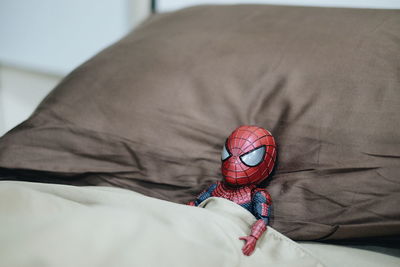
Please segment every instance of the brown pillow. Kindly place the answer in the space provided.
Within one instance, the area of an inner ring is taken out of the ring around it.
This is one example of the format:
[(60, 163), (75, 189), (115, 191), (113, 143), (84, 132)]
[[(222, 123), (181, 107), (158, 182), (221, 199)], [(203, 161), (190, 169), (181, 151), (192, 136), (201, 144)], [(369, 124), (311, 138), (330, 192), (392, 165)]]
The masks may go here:
[(18, 179), (75, 184), (108, 185), (127, 188), (160, 198), (183, 203), (191, 199), (213, 181), (220, 179), (220, 152), (225, 139), (234, 128), (245, 123), (266, 127), (275, 135), (278, 145), (279, 165), (268, 186), (273, 199), (272, 227), (296, 240), (337, 239), (367, 237), (374, 238), (400, 234), (400, 90), (400, 12), (396, 10), (348, 9), (244, 5), (240, 6), (205, 6), (186, 9), (173, 13), (154, 16), (126, 38), (107, 49), (68, 75), (42, 103), (29, 119), (0, 139), (0, 163), (2, 179)]

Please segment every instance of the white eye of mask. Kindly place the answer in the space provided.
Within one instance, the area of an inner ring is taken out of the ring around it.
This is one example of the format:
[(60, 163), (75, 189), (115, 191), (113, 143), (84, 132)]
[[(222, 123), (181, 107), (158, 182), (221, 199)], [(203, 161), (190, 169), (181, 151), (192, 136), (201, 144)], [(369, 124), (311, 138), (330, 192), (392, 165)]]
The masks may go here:
[(266, 150), (265, 146), (261, 146), (241, 156), (240, 157), (241, 161), (246, 165), (252, 167), (256, 166), (262, 162), (264, 158)]
[(228, 151), (226, 147), (226, 145), (224, 145), (222, 151), (221, 156), (221, 160), (223, 161), (229, 158), (231, 155)]

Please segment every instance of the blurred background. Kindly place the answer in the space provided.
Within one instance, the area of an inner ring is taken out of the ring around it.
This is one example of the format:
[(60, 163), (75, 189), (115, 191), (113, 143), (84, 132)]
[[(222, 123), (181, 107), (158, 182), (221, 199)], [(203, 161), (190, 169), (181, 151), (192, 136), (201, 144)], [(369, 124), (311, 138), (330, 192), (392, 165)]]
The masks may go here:
[(0, 136), (27, 118), (40, 102), (57, 83), (71, 71), (79, 65), (132, 30), (155, 10), (159, 12), (166, 12), (197, 4), (212, 4), (261, 3), (285, 5), (328, 6), (380, 8), (400, 8), (400, 0), (271, 0), (241, 1), (219, 0), (210, 1), (204, 0), (68, 0), (38, 0), (34, 1), (18, 0), (0, 0)]
[(0, 136), (27, 118), (39, 103), (60, 80), (76, 67), (100, 51), (125, 35), (150, 14), (151, 1), (145, 0), (38, 0), (34, 1), (18, 0), (0, 0)]

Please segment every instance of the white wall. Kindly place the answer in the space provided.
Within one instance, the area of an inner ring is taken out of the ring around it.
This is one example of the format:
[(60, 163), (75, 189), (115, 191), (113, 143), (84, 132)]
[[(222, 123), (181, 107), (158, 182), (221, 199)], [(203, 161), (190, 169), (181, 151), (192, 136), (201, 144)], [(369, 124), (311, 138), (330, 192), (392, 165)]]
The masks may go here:
[(157, 8), (158, 12), (163, 12), (170, 11), (189, 6), (203, 4), (250, 4), (254, 3), (263, 4), (288, 5), (312, 6), (339, 7), (378, 8), (391, 8), (400, 9), (400, 0), (240, 0), (174, 0), (157, 0)]
[(37, 0), (33, 1), (19, 0), (0, 0), (0, 60), (2, 64), (28, 68), (44, 72), (49, 72), (61, 75), (65, 75), (88, 58), (125, 35), (136, 23), (138, 18), (147, 1), (119, 0)]
[(0, 105), (1, 109), (0, 116), (0, 137), (8, 130), (12, 128), (30, 116), (33, 110), (48, 93), (62, 78), (61, 76), (53, 75), (4, 66), (0, 66)]

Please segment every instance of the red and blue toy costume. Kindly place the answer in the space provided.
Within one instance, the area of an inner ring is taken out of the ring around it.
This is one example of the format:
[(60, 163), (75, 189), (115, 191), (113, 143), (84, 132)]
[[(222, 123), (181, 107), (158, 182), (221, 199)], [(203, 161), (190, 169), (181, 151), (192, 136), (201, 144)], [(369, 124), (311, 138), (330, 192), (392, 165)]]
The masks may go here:
[(229, 136), (223, 148), (221, 157), (222, 163), (221, 169), (223, 180), (213, 184), (206, 190), (199, 195), (196, 200), (189, 203), (189, 205), (197, 206), (209, 197), (221, 197), (230, 200), (248, 210), (258, 219), (252, 226), (250, 235), (239, 238), (246, 242), (242, 249), (243, 253), (248, 256), (254, 251), (257, 241), (266, 230), (269, 222), (270, 208), (272, 203), (270, 195), (265, 189), (256, 186), (266, 179), (272, 171), (276, 160), (276, 146), (275, 141), (270, 132), (260, 127), (254, 126), (240, 126)]

